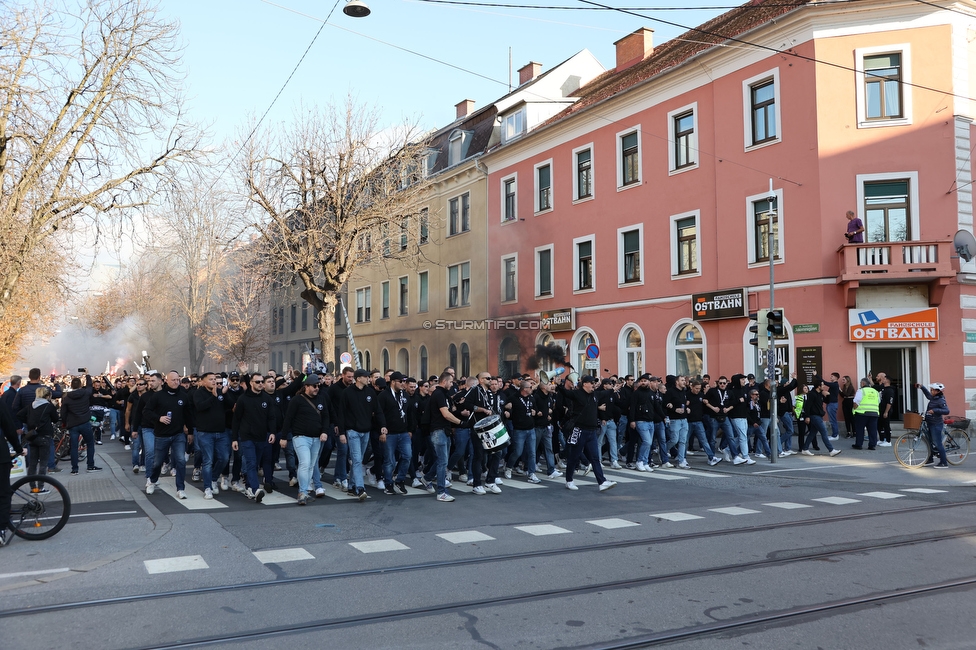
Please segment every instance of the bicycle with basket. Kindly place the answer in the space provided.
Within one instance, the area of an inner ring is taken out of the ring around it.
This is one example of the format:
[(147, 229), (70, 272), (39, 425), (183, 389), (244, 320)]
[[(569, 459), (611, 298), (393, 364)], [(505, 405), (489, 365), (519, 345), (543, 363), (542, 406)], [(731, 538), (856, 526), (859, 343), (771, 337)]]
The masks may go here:
[[(907, 412), (903, 415), (903, 423), (906, 430), (893, 444), (893, 451), (897, 460), (902, 466), (912, 469), (928, 465), (932, 459), (933, 450), (927, 425), (919, 413)], [(971, 420), (957, 416), (950, 415), (943, 417), (944, 425), (943, 432), (945, 449), (948, 462), (952, 465), (958, 465), (965, 461), (970, 452), (970, 434)]]

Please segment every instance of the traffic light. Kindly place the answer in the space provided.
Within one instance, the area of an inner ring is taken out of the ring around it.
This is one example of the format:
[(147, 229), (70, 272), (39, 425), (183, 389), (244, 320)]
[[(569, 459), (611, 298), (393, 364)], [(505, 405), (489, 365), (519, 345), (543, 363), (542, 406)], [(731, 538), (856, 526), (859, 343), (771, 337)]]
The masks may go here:
[(762, 350), (768, 349), (768, 339), (766, 334), (768, 325), (767, 319), (769, 311), (768, 309), (759, 309), (758, 312), (750, 313), (749, 318), (757, 322), (749, 326), (749, 331), (754, 335), (750, 340), (750, 344), (757, 347)]
[(783, 309), (774, 309), (768, 310), (767, 319), (767, 324), (766, 328), (768, 332), (772, 334), (774, 338), (781, 338), (784, 334), (783, 318), (784, 314)]

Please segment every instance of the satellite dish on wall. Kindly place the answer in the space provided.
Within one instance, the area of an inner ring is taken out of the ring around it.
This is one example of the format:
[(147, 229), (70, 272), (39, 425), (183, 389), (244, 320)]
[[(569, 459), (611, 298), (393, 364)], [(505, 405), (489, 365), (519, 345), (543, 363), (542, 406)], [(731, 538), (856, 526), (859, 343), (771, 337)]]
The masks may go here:
[(953, 243), (958, 256), (966, 262), (971, 261), (976, 255), (976, 238), (969, 230), (960, 230), (954, 235)]

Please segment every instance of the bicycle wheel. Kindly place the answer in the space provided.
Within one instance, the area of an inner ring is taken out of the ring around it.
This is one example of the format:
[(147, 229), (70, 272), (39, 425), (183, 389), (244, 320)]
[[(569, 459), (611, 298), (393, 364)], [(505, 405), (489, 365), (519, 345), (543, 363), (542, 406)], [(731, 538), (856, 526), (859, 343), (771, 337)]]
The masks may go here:
[[(11, 486), (13, 491), (9, 526), (16, 536), (29, 540), (42, 540), (53, 536), (65, 526), (69, 518), (71, 506), (68, 492), (61, 483), (47, 476), (32, 475), (20, 478)], [(32, 484), (37, 491), (32, 491)]]
[(967, 432), (960, 429), (953, 429), (947, 428), (945, 431), (944, 445), (948, 462), (953, 465), (958, 465), (965, 461), (969, 454), (970, 448), (970, 440)]
[(895, 457), (902, 466), (912, 469), (923, 466), (929, 459), (931, 452), (929, 443), (926, 436), (916, 431), (907, 431), (896, 439), (893, 448)]

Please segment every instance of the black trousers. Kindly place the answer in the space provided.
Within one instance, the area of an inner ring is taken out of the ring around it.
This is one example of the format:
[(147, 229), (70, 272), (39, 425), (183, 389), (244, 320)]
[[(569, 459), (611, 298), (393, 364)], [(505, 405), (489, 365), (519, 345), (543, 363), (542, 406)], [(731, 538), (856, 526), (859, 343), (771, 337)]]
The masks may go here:
[[(0, 522), (0, 526), (6, 527), (10, 517), (12, 491), (10, 483), (10, 475), (12, 467), (11, 461), (7, 461), (0, 457)], [(3, 444), (6, 445), (6, 440), (2, 440)]]

